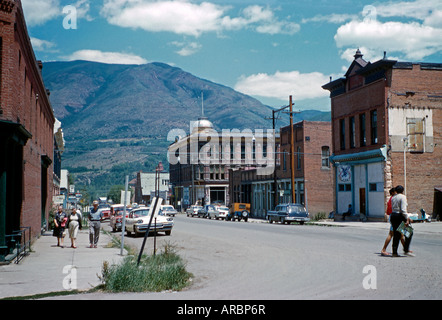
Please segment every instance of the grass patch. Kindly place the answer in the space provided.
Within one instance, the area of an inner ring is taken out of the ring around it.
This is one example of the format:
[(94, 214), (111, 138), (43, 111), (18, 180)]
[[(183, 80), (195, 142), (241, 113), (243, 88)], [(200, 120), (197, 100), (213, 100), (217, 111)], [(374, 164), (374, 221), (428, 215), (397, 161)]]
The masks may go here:
[(102, 290), (115, 293), (122, 292), (158, 292), (168, 290), (179, 291), (186, 287), (190, 282), (192, 275), (186, 271), (185, 264), (181, 258), (170, 244), (166, 244), (163, 251), (153, 256), (142, 256), (139, 267), (137, 264), (137, 256), (128, 256), (119, 265), (111, 265), (106, 261), (103, 263), (101, 280), (103, 284)]

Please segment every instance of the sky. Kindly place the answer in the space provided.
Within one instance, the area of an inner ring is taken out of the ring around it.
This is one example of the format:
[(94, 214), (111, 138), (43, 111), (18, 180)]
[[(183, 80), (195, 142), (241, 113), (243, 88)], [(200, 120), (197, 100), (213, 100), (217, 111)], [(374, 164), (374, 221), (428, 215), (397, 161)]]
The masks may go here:
[(37, 59), (44, 61), (61, 61), (86, 60), (107, 63), (130, 64), (143, 64), (153, 62), (162, 62), (178, 67), (199, 77), (227, 86), (256, 98), (265, 104), (277, 108), (288, 104), (289, 96), (293, 97), (296, 110), (330, 110), (329, 92), (324, 90), (321, 86), (344, 75), (353, 60), (358, 47), (367, 61), (375, 62), (383, 57), (385, 50), (388, 59), (403, 61), (442, 63), (442, 0), (387, 1), (339, 0), (329, 1), (291, 0), (205, 0), (22, 0), (28, 30)]

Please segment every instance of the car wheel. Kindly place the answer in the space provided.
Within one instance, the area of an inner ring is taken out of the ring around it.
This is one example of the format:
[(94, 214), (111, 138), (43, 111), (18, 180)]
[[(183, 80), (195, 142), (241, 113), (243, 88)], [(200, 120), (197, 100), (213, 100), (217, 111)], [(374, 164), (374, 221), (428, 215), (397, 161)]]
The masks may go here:
[(171, 234), (171, 230), (167, 231), (165, 231), (165, 234), (168, 236), (172, 235)]

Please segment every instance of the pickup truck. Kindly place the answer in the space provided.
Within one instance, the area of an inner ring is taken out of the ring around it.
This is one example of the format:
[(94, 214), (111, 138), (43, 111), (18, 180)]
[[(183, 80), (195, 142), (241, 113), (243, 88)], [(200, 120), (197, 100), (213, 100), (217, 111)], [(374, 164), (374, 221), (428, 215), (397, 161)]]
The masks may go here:
[(281, 204), (276, 206), (275, 210), (271, 211), (268, 211), (267, 215), (267, 219), (269, 223), (278, 222), (290, 224), (292, 222), (298, 222), (302, 225), (306, 222), (310, 221), (308, 212), (304, 206), (300, 204), (289, 203), (287, 204)]

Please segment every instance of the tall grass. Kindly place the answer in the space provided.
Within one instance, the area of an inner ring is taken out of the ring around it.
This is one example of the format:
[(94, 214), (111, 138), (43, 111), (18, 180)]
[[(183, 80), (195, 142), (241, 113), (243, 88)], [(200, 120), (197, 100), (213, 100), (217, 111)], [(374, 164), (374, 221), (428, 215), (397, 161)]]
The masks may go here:
[(111, 292), (157, 292), (167, 290), (180, 291), (188, 285), (192, 275), (186, 271), (185, 264), (179, 255), (167, 244), (164, 251), (154, 256), (143, 256), (139, 266), (137, 266), (137, 257), (133, 256), (128, 256), (118, 265), (110, 265), (106, 262), (103, 263), (102, 276), (103, 290)]

